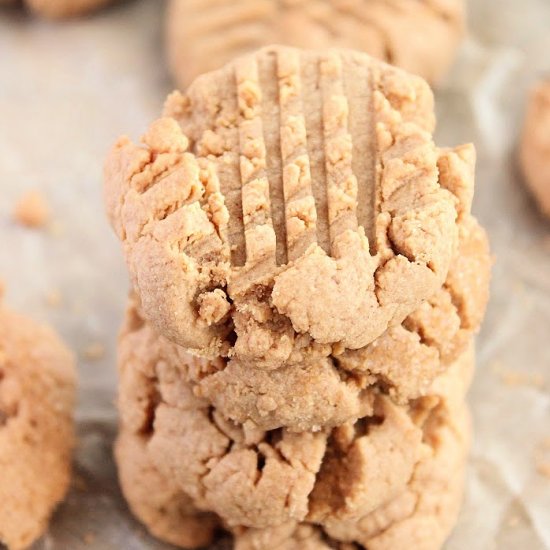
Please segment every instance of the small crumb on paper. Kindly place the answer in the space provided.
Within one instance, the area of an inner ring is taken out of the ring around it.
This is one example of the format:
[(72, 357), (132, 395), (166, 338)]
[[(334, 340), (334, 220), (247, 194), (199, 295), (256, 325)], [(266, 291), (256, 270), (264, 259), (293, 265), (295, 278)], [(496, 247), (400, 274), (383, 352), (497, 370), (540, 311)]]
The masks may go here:
[(56, 289), (51, 289), (53, 290), (48, 291), (46, 295), (45, 299), (47, 306), (51, 307), (52, 308), (59, 308), (62, 302), (62, 296), (60, 291)]
[(99, 342), (93, 342), (84, 348), (83, 353), (84, 357), (89, 360), (93, 361), (98, 360), (104, 357), (105, 353), (105, 347)]
[(49, 222), (51, 215), (50, 207), (44, 196), (38, 190), (31, 190), (22, 195), (16, 204), (13, 215), (15, 221), (20, 225), (31, 228), (44, 228)]
[(76, 490), (81, 491), (83, 492), (88, 490), (88, 485), (85, 479), (81, 476), (77, 474), (74, 474), (72, 480), (72, 485)]
[(53, 220), (48, 226), (48, 232), (52, 237), (57, 238), (61, 237), (64, 235), (65, 231), (65, 227), (61, 221), (57, 220)]
[(518, 526), (520, 523), (520, 517), (516, 515), (514, 515), (509, 518), (507, 523), (510, 528), (514, 528)]
[(540, 475), (549, 479), (550, 481), (550, 436), (541, 441), (537, 447), (535, 451), (534, 457), (535, 465), (537, 471)]
[(550, 481), (550, 460), (547, 462), (541, 462), (537, 463), (537, 470), (539, 474), (549, 479)]
[(495, 361), (491, 366), (493, 373), (499, 377), (502, 383), (510, 387), (526, 386), (541, 389), (545, 387), (545, 377), (540, 373), (532, 373), (515, 370), (504, 367), (499, 361)]
[(96, 538), (95, 534), (91, 532), (87, 532), (89, 533), (85, 533), (83, 537), (83, 541), (86, 545), (90, 545), (93, 544)]

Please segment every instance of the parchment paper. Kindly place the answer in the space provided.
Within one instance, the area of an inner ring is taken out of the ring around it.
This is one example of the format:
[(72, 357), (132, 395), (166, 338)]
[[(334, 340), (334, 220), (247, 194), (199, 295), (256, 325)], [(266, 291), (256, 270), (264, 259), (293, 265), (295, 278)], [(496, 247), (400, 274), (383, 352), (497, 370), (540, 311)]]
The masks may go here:
[[(59, 24), (37, 21), (14, 9), (0, 12), (0, 275), (7, 284), (7, 303), (55, 326), (79, 357), (80, 399), (77, 413), (79, 436), (74, 486), (66, 503), (57, 512), (48, 535), (35, 548), (58, 550), (162, 549), (168, 547), (152, 540), (132, 518), (120, 496), (110, 449), (116, 429), (115, 392), (115, 341), (124, 306), (127, 280), (119, 248), (105, 221), (101, 200), (101, 171), (105, 151), (122, 131), (136, 138), (157, 115), (170, 85), (162, 54), (161, 1), (145, 0), (120, 4), (89, 19)], [(447, 82), (436, 91), (439, 118), (438, 143), (448, 145), (474, 140), (479, 154), (475, 211), (489, 231), (496, 260), (489, 313), (478, 343), (479, 370), (470, 396), (476, 431), (463, 514), (446, 550), (538, 550), (550, 548), (550, 480), (537, 472), (536, 459), (550, 434), (550, 225), (538, 215), (517, 174), (514, 153), (527, 88), (541, 72), (550, 71), (550, 2), (543, 0), (473, 0), (470, 7), (471, 33)], [(30, 187), (42, 190), (54, 211), (54, 228), (34, 232), (14, 225), (10, 214), (19, 195)], [(104, 357), (87, 359), (86, 348), (99, 344), (105, 348)], [(49, 306), (47, 297), (57, 290), (63, 299), (58, 307)]]

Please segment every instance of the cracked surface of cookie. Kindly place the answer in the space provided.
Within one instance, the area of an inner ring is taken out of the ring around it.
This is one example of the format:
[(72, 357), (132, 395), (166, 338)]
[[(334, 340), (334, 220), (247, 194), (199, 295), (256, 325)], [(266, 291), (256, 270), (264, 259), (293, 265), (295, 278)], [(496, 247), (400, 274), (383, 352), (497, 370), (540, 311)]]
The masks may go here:
[[(276, 430), (266, 433), (250, 423), (241, 426), (227, 420), (205, 401), (196, 397), (186, 380), (186, 374), (162, 345), (136, 331), (133, 338), (122, 340), (120, 350), (120, 368), (121, 376), (119, 400), (122, 422), (122, 431), (141, 435), (152, 462), (159, 473), (191, 498), (197, 509), (216, 512), (228, 525), (253, 525), (259, 527), (283, 523), (291, 519), (302, 520), (307, 513), (307, 498), (312, 489), (325, 450), (326, 433), (293, 434), (284, 430)], [(200, 370), (205, 362), (197, 359), (196, 368)]]
[[(362, 348), (413, 312), (443, 285), (457, 245), (458, 198), (440, 180), (440, 160), (450, 153), (435, 146), (430, 135), (434, 124), (432, 93), (424, 81), (362, 54), (341, 49), (318, 53), (273, 46), (237, 60), (221, 70), (199, 77), (185, 96), (175, 93), (168, 98), (164, 115), (146, 132), (141, 147), (122, 137), (110, 153), (105, 169), (107, 213), (123, 245), (134, 288), (140, 297), (145, 314), (165, 336), (193, 352), (211, 356), (232, 356), (272, 370), (288, 363), (297, 349), (336, 347), (339, 351)], [(460, 179), (461, 163), (448, 163), (447, 179)]]
[(329, 47), (353, 48), (403, 68), (432, 82), (439, 80), (451, 63), (464, 31), (464, 0), (220, 0), (170, 0), (166, 17), (166, 48), (172, 73), (183, 90), (200, 74), (221, 67), (233, 58), (270, 44), (282, 44), (296, 47), (322, 49)]
[[(139, 448), (162, 479), (170, 479), (168, 497), (173, 498), (176, 487), (185, 503), (189, 499), (198, 510), (214, 512), (237, 536), (237, 548), (280, 548), (297, 548), (297, 540), (310, 541), (312, 546), (334, 540), (343, 543), (358, 543), (369, 548), (392, 549), (408, 536), (422, 548), (439, 549), (453, 523), (460, 503), (465, 457), (468, 442), (467, 417), (464, 401), (473, 368), (473, 348), (468, 349), (442, 376), (437, 378), (427, 395), (406, 405), (396, 405), (387, 396), (379, 395), (369, 416), (326, 432), (293, 434), (282, 430), (264, 432), (250, 425), (241, 426), (226, 419), (194, 395), (181, 373), (149, 340), (142, 338), (121, 345), (121, 380), (120, 391), (121, 433), (140, 440)], [(294, 529), (300, 522), (317, 526), (324, 532), (303, 528), (298, 539)], [(119, 464), (130, 459), (118, 454)], [(141, 517), (146, 524), (152, 520), (142, 513)], [(146, 491), (141, 488), (135, 494), (145, 495)], [(166, 541), (170, 533), (159, 533)]]
[[(408, 411), (410, 422), (421, 431), (413, 435), (414, 429), (409, 433), (422, 443), (416, 447), (417, 461), (412, 465), (399, 450), (403, 448), (398, 435), (404, 432), (399, 428), (395, 434), (396, 447), (391, 446), (392, 432), (383, 433), (385, 424), (371, 423), (373, 441), (368, 443), (369, 433), (357, 433), (357, 424), (352, 431), (349, 426), (334, 430), (328, 444), (329, 448), (314, 491), (311, 498), (309, 523), (296, 524), (292, 522), (268, 529), (235, 529), (236, 550), (294, 550), (314, 540), (312, 548), (320, 548), (392, 550), (409, 547), (422, 550), (439, 550), (455, 524), (462, 500), (466, 460), (470, 439), (470, 421), (464, 398), (472, 371), (473, 359), (471, 353), (462, 357), (449, 372), (439, 378), (433, 388), (433, 395), (416, 402)], [(371, 483), (360, 486), (350, 483), (346, 476), (337, 477), (353, 466), (355, 479), (369, 473), (372, 463), (356, 461), (360, 455), (364, 461), (371, 457), (374, 449), (381, 453), (390, 450), (389, 461), (391, 466), (396, 467), (396, 458), (403, 463), (386, 478), (386, 465), (377, 473), (373, 467)], [(387, 498), (377, 504), (371, 500), (380, 482), (386, 483), (400, 473), (405, 481), (400, 489), (386, 493)], [(396, 407), (394, 413), (403, 414), (406, 409)], [(402, 471), (405, 463), (407, 472)]]
[(530, 95), (525, 118), (522, 138), (520, 146), (520, 159), (525, 181), (537, 202), (541, 211), (550, 219), (550, 78), (537, 84)]
[(75, 389), (75, 374), (72, 357), (50, 328), (36, 324), (0, 305), (0, 547), (3, 543), (11, 550), (27, 548), (46, 530), (50, 516), (57, 504), (64, 498), (70, 481), (71, 457), (74, 440), (72, 419)]

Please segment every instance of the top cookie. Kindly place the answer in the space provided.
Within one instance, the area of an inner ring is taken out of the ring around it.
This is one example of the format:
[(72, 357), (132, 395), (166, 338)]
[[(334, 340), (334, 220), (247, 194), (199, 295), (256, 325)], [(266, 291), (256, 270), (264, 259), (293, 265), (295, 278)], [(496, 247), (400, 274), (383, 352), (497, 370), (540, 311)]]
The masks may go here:
[(110, 153), (105, 170), (107, 211), (115, 230), (123, 242), (128, 266), (145, 314), (165, 336), (193, 352), (213, 356), (231, 354), (264, 362), (267, 367), (281, 366), (296, 346), (332, 346), (337, 350), (361, 348), (404, 319), (442, 286), (457, 246), (457, 211), (469, 207), (473, 155), (447, 166), (441, 178), (437, 163), (448, 154), (434, 145), (431, 134), (434, 124), (432, 92), (424, 81), (363, 54), (345, 50), (314, 52), (271, 46), (241, 58), (222, 69), (199, 78), (184, 95), (176, 92), (167, 99), (164, 118), (154, 122), (139, 146), (122, 137)]
[(431, 82), (437, 81), (446, 71), (452, 60), (463, 34), (465, 17), (463, 0), (170, 0), (166, 18), (167, 53), (172, 71), (179, 85), (186, 88), (198, 74), (219, 68), (236, 57), (270, 44), (282, 44), (294, 47), (324, 49), (330, 47), (354, 48), (419, 75)]

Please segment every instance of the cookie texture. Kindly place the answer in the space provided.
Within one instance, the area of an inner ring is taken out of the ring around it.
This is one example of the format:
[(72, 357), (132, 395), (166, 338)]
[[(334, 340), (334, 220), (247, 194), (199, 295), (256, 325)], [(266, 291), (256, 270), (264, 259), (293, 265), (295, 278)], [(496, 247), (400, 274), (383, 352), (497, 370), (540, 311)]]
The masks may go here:
[(271, 370), (289, 364), (307, 347), (322, 356), (363, 348), (412, 313), (443, 286), (458, 245), (460, 209), (469, 208), (474, 156), (470, 146), (451, 151), (436, 147), (431, 136), (434, 124), (433, 97), (426, 82), (365, 55), (345, 50), (310, 52), (274, 46), (239, 59), (220, 70), (198, 78), (185, 95), (176, 92), (167, 99), (164, 118), (155, 121), (138, 146), (125, 137), (117, 142), (105, 164), (105, 196), (108, 215), (123, 245), (133, 285), (140, 298), (145, 315), (163, 335), (198, 355), (233, 357)]
[[(133, 509), (153, 507), (173, 516), (161, 522), (164, 532), (156, 531), (157, 536), (185, 547), (194, 547), (200, 542), (179, 540), (179, 524), (172, 519), (178, 513), (194, 525), (201, 513), (214, 512), (222, 524), (236, 535), (236, 548), (290, 548), (330, 546), (330, 539), (339, 543), (357, 543), (370, 548), (397, 548), (408, 536), (419, 543), (419, 548), (439, 548), (453, 524), (460, 503), (463, 471), (468, 441), (468, 421), (464, 400), (473, 367), (473, 351), (469, 349), (442, 375), (438, 377), (424, 397), (399, 406), (381, 392), (374, 396), (371, 414), (330, 430), (296, 433), (283, 429), (264, 431), (250, 423), (238, 424), (227, 419), (202, 399), (195, 396), (186, 380), (187, 374), (181, 364), (173, 364), (161, 348), (144, 338), (129, 339), (122, 335), (120, 350), (120, 383), (119, 403), (121, 422), (117, 458), (122, 475), (129, 470), (128, 462), (143, 464), (159, 481), (152, 483), (160, 489), (149, 501), (145, 485), (150, 476), (133, 476), (134, 482), (122, 482)], [(152, 530), (155, 515), (149, 511), (138, 515)], [(173, 506), (158, 504), (166, 501), (182, 503), (176, 513)], [(206, 534), (212, 530), (212, 519), (207, 515)], [(143, 321), (134, 316), (127, 321), (139, 326)]]
[(526, 184), (532, 193), (542, 213), (550, 218), (550, 80), (540, 82), (533, 90), (529, 98), (520, 148), (520, 160)]
[(321, 49), (329, 47), (353, 48), (403, 68), (432, 82), (441, 78), (451, 63), (464, 32), (464, 2), (460, 0), (211, 0), (170, 0), (166, 17), (166, 47), (170, 66), (177, 82), (184, 90), (199, 74), (220, 68), (227, 62), (238, 56), (271, 44), (282, 44), (295, 47)]
[(0, 306), (0, 541), (11, 550), (28, 548), (46, 530), (49, 518), (56, 505), (64, 498), (70, 481), (71, 455), (74, 441), (72, 420), (75, 389), (75, 374), (72, 357), (52, 331)]

